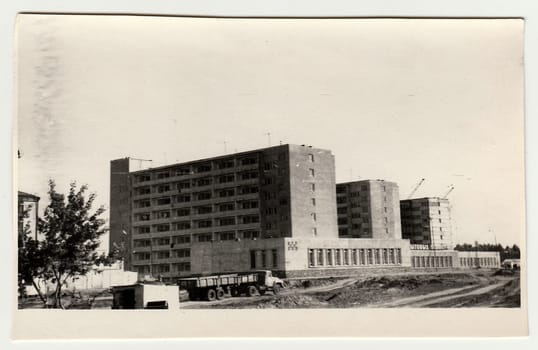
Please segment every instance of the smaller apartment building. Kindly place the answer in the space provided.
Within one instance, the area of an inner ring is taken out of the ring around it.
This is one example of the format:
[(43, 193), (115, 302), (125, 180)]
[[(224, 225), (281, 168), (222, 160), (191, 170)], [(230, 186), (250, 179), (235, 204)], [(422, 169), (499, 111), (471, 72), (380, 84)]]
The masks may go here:
[(449, 201), (446, 199), (434, 197), (427, 198), (423, 198), (404, 200), (400, 201), (401, 222), (402, 238), (409, 239), (412, 245), (424, 245), (431, 249), (439, 250), (440, 249), (453, 249), (451, 222), (451, 217)]
[(398, 184), (382, 180), (364, 180), (337, 184), (336, 191), (338, 226), (338, 236), (341, 238), (363, 238), (386, 239), (402, 239), (402, 234), (400, 220), (400, 205)]

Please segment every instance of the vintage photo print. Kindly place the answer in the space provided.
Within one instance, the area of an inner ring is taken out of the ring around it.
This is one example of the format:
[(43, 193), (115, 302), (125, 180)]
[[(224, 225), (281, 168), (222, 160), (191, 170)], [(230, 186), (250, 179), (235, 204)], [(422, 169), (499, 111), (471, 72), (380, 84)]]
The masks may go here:
[[(60, 332), (64, 338), (240, 337), (267, 336), (510, 336), (527, 335), (525, 233), (524, 100), (523, 19), (363, 18), (241, 18), (27, 13), (17, 15), (15, 47), (15, 118), (16, 240), (17, 257), (14, 339), (54, 339)], [(132, 326), (114, 329), (118, 323)]]

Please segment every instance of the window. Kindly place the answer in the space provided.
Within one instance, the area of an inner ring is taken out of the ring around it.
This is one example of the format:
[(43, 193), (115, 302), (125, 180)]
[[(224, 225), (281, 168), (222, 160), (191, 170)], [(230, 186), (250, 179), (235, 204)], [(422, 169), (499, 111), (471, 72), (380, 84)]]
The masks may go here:
[(138, 214), (138, 221), (147, 221), (151, 220), (150, 213), (140, 213), (142, 214)]
[(241, 173), (241, 179), (243, 180), (256, 179), (258, 176), (257, 172), (243, 172), (245, 173)]
[(346, 228), (339, 228), (338, 231), (339, 232), (339, 236), (344, 236), (348, 234), (348, 229)]
[(235, 163), (233, 159), (229, 160), (222, 161), (218, 163), (218, 167), (219, 169), (223, 169), (230, 168), (235, 166)]
[(312, 234), (313, 236), (317, 236), (317, 228), (312, 228)]
[(202, 220), (197, 222), (197, 227), (200, 228), (207, 228), (212, 226), (212, 221), (210, 220)]
[(235, 178), (234, 174), (225, 174), (227, 175), (223, 175), (218, 178), (218, 182), (221, 183), (225, 183), (232, 182), (236, 179)]
[(314, 183), (311, 183), (310, 186), (310, 190), (311, 192), (315, 192), (315, 189), (316, 187)]
[(311, 177), (315, 176), (315, 172), (313, 168), (309, 168), (308, 171), (310, 176), (313, 176)]
[(256, 252), (255, 250), (251, 250), (250, 253), (250, 265), (251, 269), (255, 269), (256, 267)]
[(195, 208), (198, 215), (199, 214), (205, 214), (212, 213), (212, 207), (210, 206), (200, 206)]
[(341, 251), (340, 249), (336, 249), (335, 252), (335, 265), (341, 265)]
[(196, 168), (196, 172), (199, 173), (211, 171), (211, 164), (201, 164), (203, 165), (198, 165)]
[(183, 236), (174, 236), (173, 239), (173, 243), (176, 244), (185, 244), (190, 243), (191, 240), (189, 235), (185, 235)]
[(179, 168), (175, 170), (176, 177), (177, 176), (188, 175), (192, 173), (190, 169), (191, 168), (186, 167), (184, 168)]
[(261, 261), (262, 259), (261, 263), (262, 267), (266, 268), (265, 267), (267, 266), (266, 262), (267, 262), (266, 256), (266, 252), (265, 250), (261, 250)]
[(251, 230), (245, 230), (247, 231), (242, 231), (242, 235), (243, 239), (256, 239), (260, 237), (259, 231)]
[(151, 188), (149, 187), (142, 187), (137, 190), (137, 194), (139, 195), (150, 194), (151, 192)]
[(270, 252), (272, 252), (272, 266), (273, 268), (277, 268), (278, 266), (278, 254), (276, 249), (274, 249)]
[(241, 208), (244, 209), (252, 209), (260, 207), (258, 201), (244, 201), (242, 202), (241, 203)]
[(279, 201), (279, 205), (283, 206), (288, 204), (288, 199), (284, 198), (281, 198)]
[(191, 223), (188, 221), (182, 221), (184, 222), (180, 222), (176, 223), (176, 229), (179, 230), (183, 230), (190, 229), (191, 227)]
[(314, 249), (310, 249), (309, 248), (308, 253), (309, 266), (314, 266), (315, 264), (315, 256)]
[(235, 232), (231, 231), (229, 232), (222, 232), (218, 234), (219, 236), (219, 240), (222, 241), (226, 241), (235, 240), (236, 236), (235, 237)]
[(349, 265), (349, 256), (348, 251), (349, 253), (348, 249), (343, 249), (343, 255), (344, 265)]
[(347, 225), (348, 223), (348, 219), (344, 217), (345, 218), (338, 218), (337, 221), (338, 225)]
[(229, 189), (224, 189), (219, 191), (219, 197), (227, 197), (234, 196), (235, 194), (235, 190), (232, 188), (227, 188)]
[(327, 249), (326, 254), (327, 259), (326, 260), (327, 265), (331, 266), (333, 265), (333, 261), (332, 256), (333, 256), (332, 251), (332, 249)]
[(323, 250), (324, 249), (317, 249), (317, 264), (318, 266), (322, 266), (324, 265), (323, 256), (324, 258)]
[(137, 206), (138, 208), (149, 207), (151, 206), (151, 202), (148, 200), (143, 200), (145, 201), (140, 201), (138, 202), (138, 206)]
[(167, 192), (170, 191), (170, 185), (167, 184), (165, 185), (158, 186), (157, 191), (159, 193)]
[(307, 159), (309, 160), (307, 161), (314, 162), (314, 155), (312, 154), (308, 154)]
[(148, 226), (143, 226), (138, 228), (138, 233), (141, 234), (150, 233), (150, 227)]
[(147, 247), (151, 246), (151, 241), (149, 239), (145, 239), (143, 240), (135, 240), (134, 239), (133, 244), (135, 248)]
[(240, 193), (243, 194), (249, 194), (258, 193), (259, 191), (257, 186), (245, 186), (240, 188)]
[(382, 186), (383, 192), (386, 192), (386, 186), (384, 185)]
[(219, 221), (219, 226), (225, 226), (234, 225), (235, 223), (235, 217), (225, 217), (227, 218), (222, 218), (218, 219)]
[(171, 266), (173, 266), (175, 271), (178, 272), (190, 271), (190, 264), (189, 262), (185, 262), (183, 263), (174, 264)]
[(170, 238), (168, 237), (161, 237), (163, 238), (159, 238), (153, 239), (152, 245), (162, 246), (169, 245), (170, 243)]
[(171, 203), (171, 201), (170, 197), (162, 197), (164, 198), (160, 198), (156, 200), (156, 204), (159, 205), (167, 205)]
[(353, 249), (352, 252), (352, 264), (354, 265), (358, 265), (357, 249)]
[(138, 178), (138, 182), (143, 182), (150, 181), (151, 179), (151, 175), (149, 174), (145, 174), (143, 175), (139, 175)]
[(197, 200), (206, 200), (211, 199), (212, 195), (211, 192), (200, 192), (196, 194), (197, 198)]
[(384, 212), (387, 213), (388, 211), (387, 207), (384, 207)]
[(170, 218), (170, 211), (161, 211), (156, 213), (156, 218), (159, 219), (166, 218)]
[(184, 208), (182, 209), (178, 209), (177, 212), (177, 216), (186, 216), (190, 215), (190, 208)]
[(337, 209), (337, 214), (346, 214), (347, 212), (347, 208), (345, 207), (340, 207), (338, 208)]
[(190, 195), (181, 195), (177, 197), (177, 202), (179, 203), (190, 202), (191, 200), (191, 199)]
[(243, 165), (252, 165), (257, 163), (257, 159), (255, 158), (244, 158), (240, 160), (242, 166)]
[(311, 213), (311, 217), (312, 221), (316, 221), (316, 213)]
[(210, 233), (207, 233), (203, 234), (198, 234), (197, 237), (197, 241), (200, 242), (210, 242), (214, 239), (212, 239), (212, 234)]
[(223, 203), (218, 206), (219, 207), (219, 211), (223, 212), (224, 211), (233, 211), (235, 208), (235, 203), (231, 202), (229, 203)]
[(157, 179), (161, 179), (168, 178), (170, 177), (170, 173), (168, 171), (166, 172), (162, 172), (157, 174)]
[(178, 190), (187, 189), (191, 187), (191, 183), (188, 181), (183, 181), (185, 182), (181, 182), (177, 184), (177, 186)]
[(160, 224), (162, 225), (157, 225), (156, 227), (156, 231), (159, 232), (166, 232), (170, 230), (170, 225), (168, 224)]
[(258, 215), (247, 215), (249, 216), (245, 216), (241, 217), (241, 221), (243, 224), (258, 223), (260, 220)]
[(314, 207), (316, 204), (316, 199), (315, 198), (311, 198), (311, 203)]

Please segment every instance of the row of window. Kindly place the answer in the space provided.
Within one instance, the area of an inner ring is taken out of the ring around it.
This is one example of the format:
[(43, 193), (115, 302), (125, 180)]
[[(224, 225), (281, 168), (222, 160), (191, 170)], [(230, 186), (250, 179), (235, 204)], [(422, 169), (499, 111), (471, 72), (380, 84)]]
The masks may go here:
[(136, 261), (150, 260), (152, 259), (156, 260), (160, 259), (179, 258), (190, 258), (190, 249), (176, 249), (178, 250), (166, 251), (160, 251), (151, 253), (149, 252), (135, 252), (133, 255), (133, 260)]
[(461, 257), (460, 260), (460, 265), (464, 267), (473, 267), (484, 266), (495, 267), (499, 266), (499, 263), (497, 258), (491, 257)]
[(424, 268), (446, 268), (453, 267), (453, 260), (452, 256), (415, 256), (411, 257), (411, 267)]
[(223, 241), (241, 239), (255, 239), (260, 238), (260, 230), (240, 230), (238, 231), (227, 231), (212, 233), (209, 232), (192, 235), (192, 240), (190, 235), (166, 237), (162, 237), (150, 239), (135, 239), (132, 245), (136, 248), (141, 248), (153, 246), (169, 246), (172, 250), (176, 245), (189, 244), (193, 241), (200, 242)]
[(190, 272), (191, 266), (189, 262), (180, 262), (182, 263), (168, 264), (155, 264), (149, 265), (135, 266), (136, 271), (141, 274), (149, 274), (152, 269), (152, 274), (157, 275), (163, 273), (167, 273), (172, 272), (177, 273), (186, 272)]
[(336, 249), (327, 248), (325, 249), (308, 249), (308, 263), (309, 267), (331, 266), (350, 266), (373, 265), (400, 265), (402, 262), (401, 248), (385, 248), (357, 249), (335, 248)]
[(172, 223), (166, 223), (149, 226), (141, 226), (135, 228), (135, 234), (144, 234), (154, 232), (160, 232), (177, 231), (201, 228), (217, 227), (226, 226), (248, 224), (259, 223), (260, 219), (259, 215), (255, 214), (254, 215), (234, 216), (211, 219), (207, 219), (191, 221), (184, 221)]

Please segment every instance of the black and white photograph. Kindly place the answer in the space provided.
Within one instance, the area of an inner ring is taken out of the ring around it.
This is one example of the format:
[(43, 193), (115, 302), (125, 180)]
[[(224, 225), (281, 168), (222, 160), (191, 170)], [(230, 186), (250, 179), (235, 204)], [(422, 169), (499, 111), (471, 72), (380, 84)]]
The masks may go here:
[[(22, 13), (17, 16), (15, 46), (14, 190), (17, 198), (17, 313), (79, 315), (111, 312), (119, 320), (135, 309), (137, 317), (177, 313), (183, 318), (255, 312), (259, 315), (307, 315), (313, 309), (334, 317), (361, 318), (362, 313), (389, 309), (404, 313), (463, 310), (484, 316), (507, 311), (525, 325), (526, 288), (525, 273), (524, 22), (521, 18), (255, 18), (131, 15)], [(498, 315), (496, 333), (503, 335), (502, 317)]]

